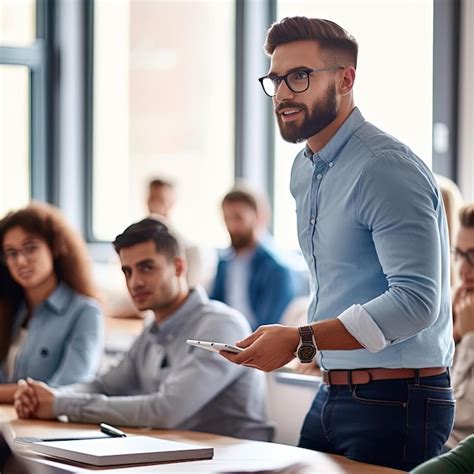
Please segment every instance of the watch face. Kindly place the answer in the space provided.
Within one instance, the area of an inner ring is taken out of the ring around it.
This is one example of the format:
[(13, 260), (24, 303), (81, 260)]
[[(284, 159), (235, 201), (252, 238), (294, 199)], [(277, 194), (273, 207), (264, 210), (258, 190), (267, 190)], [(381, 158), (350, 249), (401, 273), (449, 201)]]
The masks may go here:
[(312, 345), (307, 344), (309, 345), (302, 344), (298, 351), (298, 358), (301, 360), (312, 360), (316, 354), (316, 348)]

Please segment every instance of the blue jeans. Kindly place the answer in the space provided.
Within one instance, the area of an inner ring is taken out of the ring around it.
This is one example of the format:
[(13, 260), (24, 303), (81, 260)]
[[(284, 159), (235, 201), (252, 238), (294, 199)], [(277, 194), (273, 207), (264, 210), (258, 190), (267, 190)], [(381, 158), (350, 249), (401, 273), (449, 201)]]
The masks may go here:
[(408, 471), (426, 460), (438, 455), (441, 451), (452, 429), (454, 418), (455, 404), (448, 374), (443, 374), (435, 376), (398, 380), (381, 380), (359, 385), (321, 385), (309, 412), (306, 417), (301, 431), (299, 447), (346, 456), (353, 460), (395, 468)]

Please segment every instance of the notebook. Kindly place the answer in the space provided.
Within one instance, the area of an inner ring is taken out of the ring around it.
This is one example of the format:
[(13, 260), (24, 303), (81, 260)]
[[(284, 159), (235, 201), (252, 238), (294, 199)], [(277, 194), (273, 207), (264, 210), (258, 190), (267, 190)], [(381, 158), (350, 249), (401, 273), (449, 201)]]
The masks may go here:
[(66, 460), (99, 466), (167, 462), (212, 459), (213, 455), (213, 448), (171, 441), (163, 439), (144, 436), (130, 436), (103, 439), (45, 442), (33, 443), (32, 448), (34, 452)]

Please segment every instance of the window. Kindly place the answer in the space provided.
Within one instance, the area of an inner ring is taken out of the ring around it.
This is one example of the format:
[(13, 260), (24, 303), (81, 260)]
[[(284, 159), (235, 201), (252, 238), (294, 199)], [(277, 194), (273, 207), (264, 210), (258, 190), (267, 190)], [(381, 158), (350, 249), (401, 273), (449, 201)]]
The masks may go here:
[[(359, 56), (354, 94), (355, 102), (366, 119), (410, 146), (427, 164), (431, 165), (432, 136), (433, 0), (402, 1), (396, 0), (368, 0), (357, 2), (342, 0), (278, 0), (277, 20), (287, 16), (301, 15), (331, 19), (343, 27), (356, 38), (359, 44)], [(295, 155), (303, 146), (285, 143), (276, 128), (275, 137), (275, 163), (274, 184), (275, 190), (274, 213), (274, 225), (275, 237), (279, 245), (289, 248), (297, 248), (296, 219), (293, 200), (288, 190), (291, 166)]]
[(9, 66), (0, 64), (0, 121), (0, 216), (4, 215), (10, 209), (26, 205), (30, 198), (29, 175), (29, 122), (30, 118), (29, 109), (30, 100), (29, 95), (29, 71), (27, 67), (21, 66)]
[(30, 46), (36, 39), (36, 0), (2, 0), (0, 3), (0, 44), (12, 46)]
[(46, 200), (46, 160), (49, 137), (47, 129), (46, 93), (48, 85), (46, 66), (46, 43), (45, 39), (48, 11), (47, 2), (37, 2), (33, 0), (1, 0), (0, 5), (0, 183), (0, 215), (11, 209), (26, 205), (31, 197), (41, 200)]
[(179, 231), (197, 243), (209, 246), (220, 245), (226, 242), (225, 230), (221, 220), (219, 204), (222, 197), (234, 182), (234, 62), (235, 1), (120, 1), (96, 0), (94, 4), (93, 122), (92, 185), (92, 240), (111, 240), (128, 225), (146, 215), (146, 193), (149, 180), (155, 177), (169, 179), (177, 185), (178, 201), (172, 219)]

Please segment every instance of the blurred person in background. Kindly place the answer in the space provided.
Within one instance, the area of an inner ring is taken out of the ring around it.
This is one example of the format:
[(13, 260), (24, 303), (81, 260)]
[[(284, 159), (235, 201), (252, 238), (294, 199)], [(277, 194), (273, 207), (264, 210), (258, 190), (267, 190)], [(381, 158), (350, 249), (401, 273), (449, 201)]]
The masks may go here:
[(222, 301), (239, 310), (247, 317), (253, 330), (262, 325), (279, 322), (284, 311), (295, 295), (294, 276), (291, 270), (283, 261), (265, 233), (268, 213), (265, 208), (264, 199), (256, 193), (240, 185), (227, 193), (222, 201), (222, 210), (225, 224), (231, 240), (231, 246), (222, 253), (219, 259), (216, 276), (210, 298)]
[(170, 218), (171, 212), (176, 202), (176, 192), (174, 184), (170, 181), (159, 178), (156, 178), (150, 181), (147, 201), (148, 209), (150, 214), (157, 214), (169, 220)]
[[(147, 201), (148, 209), (150, 216), (157, 215), (163, 217), (169, 222), (173, 222), (172, 215), (177, 199), (176, 185), (171, 181), (161, 178), (154, 178), (149, 183), (149, 188)], [(210, 280), (208, 265), (212, 267), (214, 260), (214, 254), (210, 258), (206, 258), (205, 252), (192, 240), (192, 236), (182, 235), (180, 232), (180, 238), (184, 243), (186, 259), (188, 263), (187, 279), (189, 286), (194, 287), (198, 284), (206, 284), (206, 280)], [(210, 265), (205, 264), (210, 259)]]
[(454, 395), (457, 401), (454, 425), (451, 435), (446, 444), (450, 448), (455, 447), (461, 440), (474, 433), (474, 203), (470, 203), (461, 209), (459, 216), (459, 230), (453, 250), (455, 261), (455, 270), (459, 272), (460, 284), (455, 292), (453, 300), (453, 310), (454, 326), (453, 331), (456, 344), (455, 357), (452, 372)]

